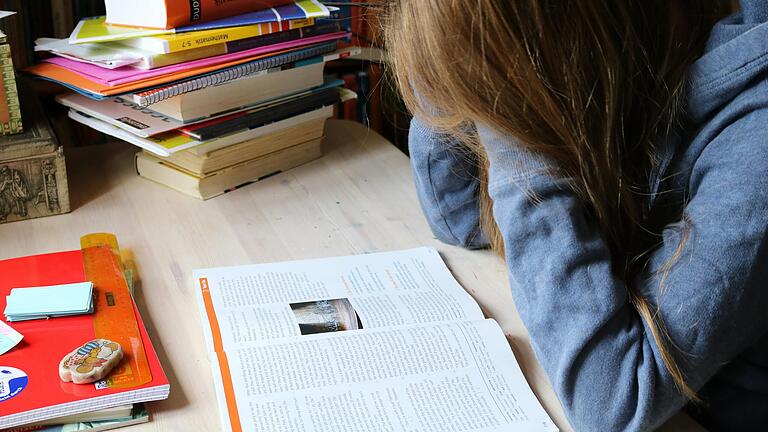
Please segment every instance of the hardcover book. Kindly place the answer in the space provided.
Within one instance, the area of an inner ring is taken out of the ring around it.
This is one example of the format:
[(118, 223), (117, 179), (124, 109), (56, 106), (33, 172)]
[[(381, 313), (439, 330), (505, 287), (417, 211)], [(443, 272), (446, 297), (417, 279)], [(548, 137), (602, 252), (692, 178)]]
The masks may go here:
[(186, 0), (136, 0), (130, 1), (120, 0), (106, 0), (107, 21), (112, 24), (141, 27), (169, 29), (186, 25), (201, 23), (257, 10), (267, 9), (293, 3), (293, 0), (198, 0), (194, 1)]

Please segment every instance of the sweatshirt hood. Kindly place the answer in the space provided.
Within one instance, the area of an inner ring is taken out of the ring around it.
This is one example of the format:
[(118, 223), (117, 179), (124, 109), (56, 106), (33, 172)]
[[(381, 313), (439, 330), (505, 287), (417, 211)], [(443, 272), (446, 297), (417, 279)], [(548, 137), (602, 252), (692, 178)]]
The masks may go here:
[(741, 10), (717, 23), (713, 28), (702, 57), (692, 65), (689, 77), (688, 96), (688, 115), (693, 122), (698, 123), (704, 120), (715, 110), (719, 108), (739, 94), (752, 80), (768, 71), (768, 0), (741, 0)]

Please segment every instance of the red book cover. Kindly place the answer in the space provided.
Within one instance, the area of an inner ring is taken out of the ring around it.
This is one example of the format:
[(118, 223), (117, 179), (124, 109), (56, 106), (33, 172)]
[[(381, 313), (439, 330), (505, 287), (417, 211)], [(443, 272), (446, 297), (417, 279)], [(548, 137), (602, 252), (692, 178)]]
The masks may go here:
[[(62, 381), (59, 376), (58, 366), (63, 357), (82, 344), (98, 337), (105, 337), (104, 332), (109, 323), (105, 322), (107, 307), (103, 306), (100, 299), (94, 298), (94, 314), (7, 323), (23, 335), (23, 341), (0, 357), (0, 428), (10, 427), (62, 416), (96, 410), (131, 403), (168, 398), (168, 382), (134, 303), (128, 294), (124, 309), (133, 312), (140, 343), (134, 343), (141, 351), (124, 347), (126, 357), (109, 376), (125, 377), (125, 369), (135, 368), (126, 373), (134, 378), (140, 375), (139, 386), (118, 379), (88, 384), (77, 384)], [(7, 296), (12, 288), (56, 285), (88, 281), (84, 264), (84, 251), (72, 251), (18, 258), (0, 261), (0, 310), (4, 310)], [(109, 258), (113, 255), (109, 249), (99, 247), (97, 252), (103, 252), (102, 258)], [(114, 294), (100, 292), (94, 281), (95, 296)], [(136, 366), (131, 357), (140, 358), (144, 362)], [(114, 296), (111, 301), (114, 305), (115, 298), (122, 299), (126, 297)]]
[[(291, 3), (295, 0), (160, 0), (152, 3), (155, 7), (162, 8), (165, 14), (165, 24), (164, 28), (169, 29), (187, 25), (200, 23), (242, 14), (282, 6)], [(145, 27), (160, 27), (145, 24), (131, 20), (125, 20), (110, 11), (117, 9), (113, 4), (127, 0), (108, 0), (106, 4), (107, 14), (107, 21), (111, 24)]]

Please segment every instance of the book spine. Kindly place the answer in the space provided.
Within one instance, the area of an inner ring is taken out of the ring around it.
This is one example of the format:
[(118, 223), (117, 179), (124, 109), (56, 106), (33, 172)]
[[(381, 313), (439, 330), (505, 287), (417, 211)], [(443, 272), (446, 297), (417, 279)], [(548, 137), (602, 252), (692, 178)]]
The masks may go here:
[(340, 24), (331, 22), (307, 27), (288, 30), (261, 36), (234, 41), (226, 43), (228, 53), (232, 53), (274, 44), (307, 38), (313, 36), (318, 36), (340, 31)]
[(328, 106), (340, 102), (339, 91), (335, 88), (329, 88), (310, 95), (296, 98), (267, 109), (263, 109), (241, 116), (236, 117), (228, 121), (198, 128), (187, 133), (200, 141), (206, 141), (220, 137), (238, 130), (251, 129)]
[(307, 27), (301, 29), (301, 38), (303, 38), (343, 31), (339, 22), (324, 22), (322, 23), (317, 23), (313, 26)]
[(166, 54), (145, 54), (141, 62), (132, 66), (142, 69), (152, 69), (196, 60), (204, 58), (227, 54), (228, 52), (225, 44), (218, 44), (191, 50), (187, 50), (179, 52)]
[(209, 21), (254, 11), (272, 8), (292, 3), (293, 0), (230, 0), (226, 1), (216, 0), (165, 0), (167, 15), (167, 28), (172, 28)]
[(227, 52), (232, 53), (274, 44), (286, 42), (301, 38), (301, 29), (293, 29), (274, 33), (230, 42), (226, 42)]
[(0, 77), (2, 81), (0, 88), (0, 135), (6, 135), (19, 133), (23, 131), (21, 113), (16, 83), (15, 72), (9, 44), (0, 44)]
[(181, 82), (168, 86), (139, 93), (133, 95), (133, 102), (141, 106), (145, 107), (169, 98), (207, 87), (221, 84), (241, 77), (264, 72), (270, 69), (305, 59), (319, 56), (335, 50), (336, 42), (330, 42), (321, 44), (304, 49), (274, 56), (235, 66), (212, 74)]
[(266, 23), (248, 26), (227, 28), (205, 31), (203, 36), (195, 32), (177, 34), (167, 40), (168, 44), (166, 48), (167, 52), (175, 52), (230, 42), (295, 29), (306, 27), (314, 25), (314, 19), (310, 19), (291, 20), (278, 23)]

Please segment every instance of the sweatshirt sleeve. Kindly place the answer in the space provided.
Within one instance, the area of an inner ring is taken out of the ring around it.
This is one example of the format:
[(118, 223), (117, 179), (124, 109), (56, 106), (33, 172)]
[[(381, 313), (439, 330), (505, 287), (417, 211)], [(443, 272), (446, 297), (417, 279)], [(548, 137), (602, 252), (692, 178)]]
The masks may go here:
[[(568, 179), (557, 179), (547, 175), (546, 162), (524, 151), (511, 139), (478, 124), (478, 133), (490, 159), (489, 191), (494, 203), (494, 216), (503, 235), (514, 302), (529, 332), (534, 352), (547, 373), (575, 430), (589, 431), (651, 430), (659, 426), (686, 403), (675, 387), (649, 329), (629, 301), (625, 284), (612, 275), (608, 247), (587, 215), (584, 206), (568, 188)], [(664, 281), (664, 291), (659, 291), (662, 266), (669, 261), (680, 243), (683, 229), (671, 225), (663, 232), (663, 244), (654, 254), (639, 287), (658, 308), (674, 346), (670, 344), (689, 383), (698, 390), (721, 366), (755, 343), (768, 328), (765, 310), (768, 294), (763, 281), (768, 280), (768, 254), (765, 240), (768, 223), (768, 148), (763, 125), (768, 113), (754, 113), (724, 130), (709, 144), (696, 162), (690, 184), (691, 199), (685, 209), (691, 223), (682, 255)], [(535, 202), (529, 199), (529, 191), (538, 198)]]
[(480, 227), (480, 214), (477, 196), (479, 187), (477, 158), (454, 138), (448, 135), (437, 132), (414, 118), (411, 123), (409, 134), (409, 149), (413, 174), (420, 204), (434, 235), (443, 242), (473, 249), (486, 247), (487, 243)]

